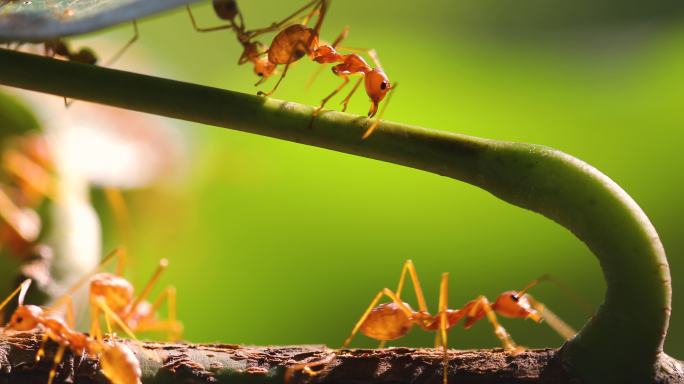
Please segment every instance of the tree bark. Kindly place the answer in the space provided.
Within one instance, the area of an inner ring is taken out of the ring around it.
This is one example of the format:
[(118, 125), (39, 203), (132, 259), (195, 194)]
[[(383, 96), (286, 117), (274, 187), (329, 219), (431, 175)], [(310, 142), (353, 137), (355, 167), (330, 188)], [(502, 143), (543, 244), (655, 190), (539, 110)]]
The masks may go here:
[[(297, 369), (290, 383), (426, 383), (442, 384), (442, 350), (429, 348), (413, 349), (409, 348), (363, 349), (335, 351), (322, 346), (287, 346), (277, 347), (243, 346), (227, 344), (195, 344), (140, 342), (116, 339), (125, 344), (138, 356), (143, 374), (143, 383), (283, 383), (287, 367), (334, 357), (330, 362), (319, 367), (320, 374), (311, 377)], [(485, 383), (568, 383), (577, 382), (561, 369), (555, 358), (557, 349), (530, 350), (514, 355), (499, 349), (489, 350), (449, 350), (449, 382), (458, 384)], [(4, 336), (0, 341), (0, 383), (46, 383), (57, 344), (48, 342), (46, 358), (35, 364), (35, 357), (42, 333), (18, 333)], [(108, 382), (99, 370), (97, 356), (78, 357), (68, 352), (57, 367), (56, 383), (92, 384)]]

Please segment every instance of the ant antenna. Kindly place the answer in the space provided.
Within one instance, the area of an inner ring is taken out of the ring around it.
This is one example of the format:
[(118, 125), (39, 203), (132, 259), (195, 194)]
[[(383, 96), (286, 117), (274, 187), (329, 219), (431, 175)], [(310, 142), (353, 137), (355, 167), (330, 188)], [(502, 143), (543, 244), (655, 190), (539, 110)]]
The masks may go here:
[(25, 295), (32, 281), (31, 279), (26, 279), (0, 304), (0, 311), (19, 293), (19, 305), (22, 305), (24, 300)]
[(18, 298), (18, 303), (19, 305), (23, 305), (25, 298), (27, 292), (32, 282), (32, 280), (31, 279), (27, 279), (22, 282), (20, 286), (20, 290)]
[(400, 83), (396, 83), (390, 87), (390, 92), (380, 113), (376, 119), (373, 123), (366, 131), (362, 137), (362, 141), (368, 138), (378, 126), (388, 106), (392, 96), (395, 92), (394, 91), (399, 84)]
[(551, 280), (551, 278), (550, 274), (545, 274), (531, 282), (521, 290), (517, 292), (518, 297), (520, 297), (525, 294), (526, 291), (532, 288), (542, 282)]

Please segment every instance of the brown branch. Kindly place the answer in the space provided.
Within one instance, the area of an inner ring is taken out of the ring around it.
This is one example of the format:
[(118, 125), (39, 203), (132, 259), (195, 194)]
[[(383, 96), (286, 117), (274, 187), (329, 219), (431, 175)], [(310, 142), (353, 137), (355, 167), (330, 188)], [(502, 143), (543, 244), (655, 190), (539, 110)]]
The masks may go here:
[[(255, 347), (219, 344), (179, 344), (146, 342), (142, 343), (120, 340), (132, 349), (140, 361), (143, 372), (143, 383), (283, 383), (286, 367), (301, 363), (317, 361), (330, 356), (334, 351), (321, 346)], [(442, 354), (440, 350), (431, 349), (391, 348), (376, 350), (350, 350), (338, 351), (334, 359), (323, 367), (320, 375), (312, 377), (297, 371), (291, 384), (304, 383), (442, 383)], [(531, 350), (515, 355), (496, 350), (449, 350), (449, 382), (455, 384), (486, 383), (510, 383), (573, 382), (554, 360), (556, 349)], [(49, 343), (46, 357), (39, 363), (34, 363), (41, 333), (23, 333), (4, 336), (0, 341), (0, 383), (46, 383), (56, 345)], [(90, 356), (81, 359), (68, 352), (58, 367), (56, 383), (105, 383), (96, 357)]]

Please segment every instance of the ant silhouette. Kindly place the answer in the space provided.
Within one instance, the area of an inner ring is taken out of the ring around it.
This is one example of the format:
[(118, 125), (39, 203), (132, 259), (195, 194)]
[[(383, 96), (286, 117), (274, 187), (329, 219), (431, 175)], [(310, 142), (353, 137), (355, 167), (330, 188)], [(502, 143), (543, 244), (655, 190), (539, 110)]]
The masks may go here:
[[(62, 39), (57, 39), (44, 42), (44, 55), (48, 57), (58, 57), (66, 60), (72, 62), (91, 65), (95, 65), (99, 63), (99, 58), (91, 48), (83, 47), (78, 50), (72, 49), (66, 41)], [(118, 50), (103, 66), (108, 67), (114, 64), (139, 38), (139, 33), (137, 21), (133, 21), (134, 34), (126, 43), (123, 47)], [(73, 103), (73, 100), (69, 100), (64, 96), (64, 103), (67, 108)]]
[(58, 347), (54, 357), (52, 367), (48, 376), (48, 384), (52, 384), (55, 378), (58, 365), (62, 359), (67, 348), (71, 349), (76, 356), (83, 356), (87, 354), (99, 356), (102, 372), (113, 384), (141, 384), (141, 370), (139, 362), (131, 350), (123, 344), (95, 339), (83, 333), (78, 332), (73, 329), (73, 313), (68, 324), (61, 319), (47, 314), (42, 308), (34, 305), (24, 305), (24, 298), (31, 284), (31, 279), (27, 279), (0, 304), (0, 310), (18, 293), (18, 306), (2, 331), (4, 333), (8, 331), (29, 331), (43, 328), (45, 333), (40, 347), (36, 355), (36, 363), (45, 355), (45, 342), (49, 339), (57, 343)]

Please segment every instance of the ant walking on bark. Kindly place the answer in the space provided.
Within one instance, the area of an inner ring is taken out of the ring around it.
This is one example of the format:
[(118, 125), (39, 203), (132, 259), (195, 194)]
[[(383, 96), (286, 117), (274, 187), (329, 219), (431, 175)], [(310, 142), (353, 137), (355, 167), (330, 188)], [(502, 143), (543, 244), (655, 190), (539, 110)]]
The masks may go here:
[(45, 355), (45, 342), (48, 338), (58, 344), (51, 369), (48, 376), (48, 384), (52, 384), (55, 378), (58, 365), (64, 356), (64, 352), (68, 348), (77, 356), (88, 354), (95, 356), (99, 356), (102, 372), (113, 384), (122, 384), (141, 383), (141, 370), (139, 362), (131, 350), (123, 344), (95, 339), (83, 333), (78, 332), (73, 329), (73, 313), (68, 319), (69, 324), (61, 319), (46, 313), (42, 308), (34, 305), (24, 305), (24, 299), (27, 291), (32, 281), (28, 278), (0, 304), (0, 310), (18, 293), (18, 306), (12, 315), (9, 322), (3, 329), (3, 333), (9, 330), (20, 331), (29, 331), (41, 328), (45, 331), (43, 342), (36, 355), (36, 363)]
[[(483, 294), (467, 303), (460, 309), (448, 309), (448, 273), (442, 273), (437, 315), (433, 315), (429, 313), (417, 272), (412, 261), (408, 260), (404, 263), (396, 292), (386, 287), (377, 293), (344, 342), (342, 348), (347, 348), (356, 334), (360, 332), (369, 337), (380, 341), (381, 348), (389, 341), (404, 337), (415, 325), (427, 332), (436, 332), (435, 346), (443, 349), (443, 383), (447, 384), (448, 365), (447, 332), (464, 318), (463, 328), (467, 329), (480, 320), (487, 318), (493, 328), (494, 333), (501, 343), (505, 351), (515, 354), (525, 350), (514, 342), (510, 335), (498, 321), (497, 314), (511, 318), (530, 319), (537, 323), (544, 321), (566, 340), (572, 338), (577, 332), (526, 292), (541, 282), (551, 279), (548, 275), (536, 279), (518, 291), (507, 291), (500, 294), (492, 304)], [(295, 370), (301, 370), (309, 375), (316, 375), (319, 371), (314, 371), (310, 368), (328, 364), (333, 359), (334, 354), (318, 361), (289, 367), (285, 377), (290, 378)], [(417, 311), (401, 299), (407, 273), (410, 276), (418, 304)], [(378, 304), (385, 295), (392, 302)]]

